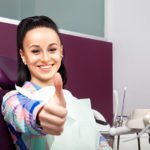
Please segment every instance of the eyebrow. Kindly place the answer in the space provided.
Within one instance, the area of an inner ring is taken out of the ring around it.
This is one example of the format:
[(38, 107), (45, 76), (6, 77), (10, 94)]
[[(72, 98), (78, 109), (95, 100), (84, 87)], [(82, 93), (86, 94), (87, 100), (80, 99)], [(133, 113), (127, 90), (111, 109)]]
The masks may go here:
[(28, 47), (30, 48), (35, 47), (39, 48), (41, 46), (37, 45), (32, 45)]
[[(34, 45), (29, 46), (29, 48), (36, 47), (36, 48), (40, 48), (40, 46), (35, 44), (36, 45), (32, 44)], [(51, 46), (56, 45), (57, 46), (59, 44), (55, 43), (52, 43), (48, 45), (48, 47)]]

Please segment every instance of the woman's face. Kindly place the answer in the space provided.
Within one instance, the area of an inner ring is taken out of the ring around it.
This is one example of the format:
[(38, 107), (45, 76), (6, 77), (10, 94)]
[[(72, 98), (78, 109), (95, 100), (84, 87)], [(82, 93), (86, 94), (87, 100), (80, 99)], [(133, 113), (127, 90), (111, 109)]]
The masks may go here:
[(32, 82), (38, 85), (43, 86), (51, 85), (52, 83), (52, 79), (53, 77), (60, 67), (62, 58), (62, 47), (58, 34), (52, 29), (45, 27), (37, 27), (27, 32), (23, 41), (23, 50), (20, 50), (20, 53), (23, 61), (25, 65), (27, 65), (31, 75), (31, 82)]

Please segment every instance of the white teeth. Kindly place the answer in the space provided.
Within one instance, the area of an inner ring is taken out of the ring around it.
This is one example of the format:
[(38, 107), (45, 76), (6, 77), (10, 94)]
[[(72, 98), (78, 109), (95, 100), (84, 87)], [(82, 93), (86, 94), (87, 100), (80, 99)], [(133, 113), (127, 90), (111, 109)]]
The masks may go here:
[(42, 69), (49, 69), (50, 68), (50, 64), (49, 66), (41, 66)]

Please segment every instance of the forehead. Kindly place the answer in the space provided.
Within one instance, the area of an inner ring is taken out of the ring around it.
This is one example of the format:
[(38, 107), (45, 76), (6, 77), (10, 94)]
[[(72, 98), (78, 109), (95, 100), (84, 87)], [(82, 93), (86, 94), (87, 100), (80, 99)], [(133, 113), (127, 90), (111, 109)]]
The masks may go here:
[(24, 41), (22, 42), (31, 42), (38, 41), (36, 42), (45, 41), (51, 41), (60, 42), (60, 40), (59, 36), (56, 32), (56, 31), (50, 28), (46, 27), (37, 27), (28, 31), (27, 32), (24, 38)]

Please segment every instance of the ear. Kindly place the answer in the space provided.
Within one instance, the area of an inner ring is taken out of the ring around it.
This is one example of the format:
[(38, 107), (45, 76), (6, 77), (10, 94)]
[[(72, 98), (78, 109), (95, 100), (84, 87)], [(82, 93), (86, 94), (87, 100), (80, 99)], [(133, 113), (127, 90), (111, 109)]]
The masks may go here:
[(23, 63), (24, 63), (25, 66), (26, 64), (26, 60), (25, 59), (24, 52), (21, 48), (20, 51), (19, 50), (21, 58)]
[(61, 45), (61, 57), (63, 58), (64, 57), (63, 52), (63, 45)]

